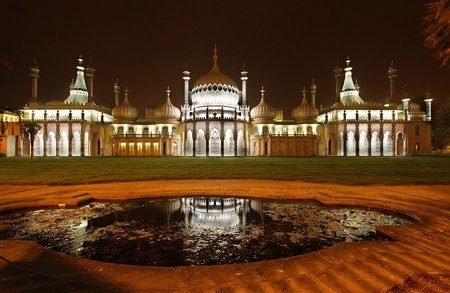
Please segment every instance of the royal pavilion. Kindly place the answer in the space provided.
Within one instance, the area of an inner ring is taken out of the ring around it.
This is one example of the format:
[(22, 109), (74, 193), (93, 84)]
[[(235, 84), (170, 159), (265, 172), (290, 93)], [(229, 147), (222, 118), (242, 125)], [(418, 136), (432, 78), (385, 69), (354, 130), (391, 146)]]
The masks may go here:
[[(29, 156), (33, 150), (35, 156), (180, 156), (203, 157), (260, 156), (400, 156), (426, 154), (431, 154), (431, 92), (427, 88), (423, 100), (425, 110), (404, 91), (401, 101), (396, 94), (397, 70), (392, 63), (388, 70), (389, 94), (384, 103), (370, 102), (360, 95), (359, 85), (353, 81), (351, 64), (349, 58), (344, 69), (337, 65), (334, 69), (336, 92), (335, 101), (331, 106), (316, 108), (317, 87), (313, 79), (308, 89), (304, 87), (298, 98), (298, 106), (288, 112), (290, 116), (286, 118), (283, 109), (270, 105), (274, 99), (262, 87), (259, 104), (252, 106), (248, 104), (247, 95), (248, 71), (243, 67), (239, 84), (220, 70), (218, 53), (215, 47), (211, 70), (190, 85), (191, 73), (186, 67), (182, 74), (184, 85), (184, 102), (179, 107), (172, 102), (170, 88), (166, 89), (161, 105), (157, 107), (147, 107), (143, 112), (132, 105), (133, 96), (127, 88), (121, 89), (118, 79), (113, 86), (114, 104), (113, 109), (96, 104), (94, 93), (95, 70), (80, 57), (76, 69), (76, 80), (71, 83), (68, 96), (62, 100), (45, 102), (38, 95), (38, 79), (41, 72), (35, 63), (30, 69), (31, 85), (31, 99), (16, 113), (9, 111), (0, 112), (1, 131), (0, 136), (0, 152), (9, 156)], [(25, 123), (34, 123), (40, 126), (32, 151), (29, 136), (19, 131)]]

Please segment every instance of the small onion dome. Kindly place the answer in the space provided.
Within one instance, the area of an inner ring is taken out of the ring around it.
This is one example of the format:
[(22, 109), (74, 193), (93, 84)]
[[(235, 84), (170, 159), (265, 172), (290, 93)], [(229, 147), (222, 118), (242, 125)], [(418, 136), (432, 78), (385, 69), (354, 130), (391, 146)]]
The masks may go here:
[(125, 96), (123, 102), (116, 107), (113, 108), (112, 113), (113, 116), (115, 120), (121, 122), (125, 123), (134, 122), (139, 118), (139, 113), (137, 109), (129, 103), (128, 96), (129, 90), (125, 87), (124, 94)]
[(180, 109), (175, 106), (171, 103), (170, 96), (170, 92), (171, 92), (169, 87), (168, 86), (166, 91), (167, 95), (167, 98), (165, 103), (155, 109), (155, 117), (157, 122), (160, 123), (173, 123), (173, 124), (177, 123), (181, 116), (181, 112)]
[(309, 104), (306, 98), (306, 90), (307, 89), (303, 88), (303, 98), (301, 104), (293, 110), (291, 114), (293, 119), (297, 122), (309, 122), (317, 118), (319, 112), (316, 107), (313, 106)]
[(261, 93), (261, 98), (260, 103), (256, 106), (250, 111), (250, 115), (252, 119), (255, 123), (261, 123), (272, 122), (275, 118), (276, 114), (276, 110), (271, 106), (266, 103), (264, 98), (265, 94), (264, 86), (263, 88), (262, 86)]
[(220, 85), (224, 86), (225, 85), (237, 88), (237, 84), (229, 77), (221, 72), (218, 66), (218, 60), (217, 49), (215, 46), (214, 50), (213, 61), (213, 66), (210, 72), (207, 74), (199, 78), (194, 84), (194, 88), (200, 86), (207, 85), (205, 86), (212, 85)]
[(410, 101), (409, 104), (409, 109), (408, 109), (410, 113), (421, 113), (421, 111), (420, 107), (417, 103), (413, 102)]

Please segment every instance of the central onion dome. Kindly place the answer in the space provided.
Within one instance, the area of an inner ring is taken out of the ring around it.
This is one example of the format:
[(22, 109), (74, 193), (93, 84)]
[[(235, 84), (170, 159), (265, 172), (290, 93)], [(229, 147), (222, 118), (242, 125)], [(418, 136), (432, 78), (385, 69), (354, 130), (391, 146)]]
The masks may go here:
[(139, 117), (139, 113), (137, 109), (129, 103), (128, 96), (129, 90), (125, 87), (124, 94), (125, 96), (123, 102), (112, 110), (112, 115), (117, 122), (125, 123), (136, 122)]
[(194, 106), (220, 106), (237, 107), (239, 102), (240, 92), (235, 82), (229, 77), (221, 72), (218, 66), (218, 62), (217, 47), (214, 48), (213, 63), (211, 71), (207, 74), (199, 78), (194, 84), (192, 91), (192, 102)]
[(316, 107), (315, 107), (308, 103), (308, 102), (306, 98), (306, 88), (304, 87), (302, 92), (303, 96), (301, 104), (293, 110), (291, 114), (293, 119), (298, 123), (298, 122), (303, 123), (314, 122), (314, 121), (317, 117), (319, 113), (319, 112)]
[(256, 106), (250, 111), (250, 115), (252, 119), (255, 123), (272, 123), (276, 115), (276, 109), (266, 103), (264, 98), (265, 92), (264, 87), (262, 87), (261, 90), (261, 98), (260, 103)]
[(170, 92), (171, 92), (169, 87), (168, 86), (166, 91), (167, 95), (167, 98), (165, 103), (155, 109), (155, 118), (158, 123), (164, 123), (177, 124), (181, 116), (181, 112), (180, 109), (175, 106), (171, 103), (170, 96)]

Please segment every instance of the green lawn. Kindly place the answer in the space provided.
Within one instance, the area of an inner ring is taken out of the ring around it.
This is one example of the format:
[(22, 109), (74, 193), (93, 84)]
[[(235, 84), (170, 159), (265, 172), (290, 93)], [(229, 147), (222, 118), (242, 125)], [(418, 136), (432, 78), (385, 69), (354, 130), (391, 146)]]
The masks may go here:
[(240, 158), (127, 158), (114, 157), (96, 158), (36, 158), (32, 161), (28, 158), (0, 158), (0, 184), (52, 184), (61, 185), (100, 182), (142, 180), (165, 179), (188, 179), (247, 178), (289, 180), (300, 180), (310, 182), (331, 182), (349, 184), (450, 184), (450, 157), (432, 156), (422, 157), (376, 158), (352, 157), (278, 158), (258, 158), (254, 157)]

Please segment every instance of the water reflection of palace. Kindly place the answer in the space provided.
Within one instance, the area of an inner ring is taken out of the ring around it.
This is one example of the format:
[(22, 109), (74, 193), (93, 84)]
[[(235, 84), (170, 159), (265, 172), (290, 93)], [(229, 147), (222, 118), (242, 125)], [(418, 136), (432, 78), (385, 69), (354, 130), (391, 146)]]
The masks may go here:
[(163, 225), (169, 226), (173, 222), (182, 222), (186, 227), (191, 226), (208, 228), (244, 227), (253, 219), (264, 225), (263, 203), (257, 200), (230, 198), (214, 198), (198, 197), (196, 198), (185, 198), (138, 202), (131, 202), (125, 205), (123, 210), (96, 218), (90, 219), (87, 227), (103, 227), (108, 225), (113, 222), (132, 221), (155, 221)]

